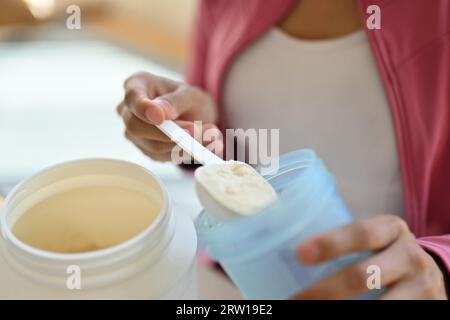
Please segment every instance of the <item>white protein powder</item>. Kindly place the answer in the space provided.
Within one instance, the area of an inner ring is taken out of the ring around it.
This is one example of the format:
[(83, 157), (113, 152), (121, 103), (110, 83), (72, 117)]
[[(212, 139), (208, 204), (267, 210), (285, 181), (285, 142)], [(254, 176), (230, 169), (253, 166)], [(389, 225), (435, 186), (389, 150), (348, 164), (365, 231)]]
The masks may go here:
[(246, 163), (235, 161), (229, 161), (223, 164), (217, 164), (204, 166), (197, 169), (195, 173), (196, 179), (211, 196), (224, 207), (240, 215), (250, 215), (269, 205), (277, 199), (277, 194), (273, 188), (256, 170)]

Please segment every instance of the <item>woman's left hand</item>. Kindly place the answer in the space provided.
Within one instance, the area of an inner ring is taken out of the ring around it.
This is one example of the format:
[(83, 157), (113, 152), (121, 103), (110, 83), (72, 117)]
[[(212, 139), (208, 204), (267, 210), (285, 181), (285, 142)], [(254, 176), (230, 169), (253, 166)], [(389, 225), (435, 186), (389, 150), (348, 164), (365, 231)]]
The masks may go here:
[(375, 264), (381, 272), (381, 286), (387, 289), (379, 299), (447, 299), (443, 274), (433, 258), (418, 245), (415, 238), (404, 221), (394, 215), (378, 215), (372, 218), (360, 220), (353, 223), (317, 236), (305, 241), (298, 249), (299, 257), (304, 264), (314, 264), (333, 259), (345, 254), (361, 251), (371, 251), (375, 253), (367, 259), (346, 267), (334, 274), (320, 281), (292, 298), (296, 299), (347, 299), (369, 291), (367, 281), (369, 276), (368, 267)]

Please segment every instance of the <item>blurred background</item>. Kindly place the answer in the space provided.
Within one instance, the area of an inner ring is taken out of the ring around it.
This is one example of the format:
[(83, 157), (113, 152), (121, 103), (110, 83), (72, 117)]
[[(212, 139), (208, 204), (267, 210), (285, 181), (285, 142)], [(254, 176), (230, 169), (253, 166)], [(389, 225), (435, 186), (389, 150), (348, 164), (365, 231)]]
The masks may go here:
[[(123, 125), (115, 110), (123, 95), (122, 83), (130, 74), (142, 70), (181, 81), (187, 57), (190, 38), (197, 4), (197, 0), (0, 0), (0, 195), (4, 195), (20, 180), (47, 166), (72, 159), (97, 157), (118, 158), (138, 163), (150, 169), (162, 179), (174, 201), (181, 205), (194, 217), (201, 209), (194, 192), (192, 175), (170, 164), (156, 163), (144, 156), (123, 137)], [(220, 274), (200, 267), (200, 298), (240, 298), (237, 290)], [(75, 12), (66, 10), (72, 5), (80, 7), (80, 29), (69, 29), (66, 22)]]

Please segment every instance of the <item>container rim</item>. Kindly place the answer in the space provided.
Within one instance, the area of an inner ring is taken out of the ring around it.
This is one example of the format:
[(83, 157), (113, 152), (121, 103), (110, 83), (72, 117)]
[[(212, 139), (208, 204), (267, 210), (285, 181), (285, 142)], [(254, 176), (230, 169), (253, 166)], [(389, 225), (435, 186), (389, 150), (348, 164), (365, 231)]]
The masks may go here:
[[(4, 201), (0, 216), (0, 223), (3, 237), (21, 250), (28, 254), (51, 260), (68, 261), (86, 261), (101, 258), (115, 254), (135, 245), (145, 238), (161, 225), (170, 209), (167, 192), (163, 185), (161, 180), (153, 173), (149, 170), (140, 165), (124, 160), (109, 158), (85, 158), (72, 160), (48, 166), (34, 174), (25, 178), (14, 187), (8, 194)], [(108, 162), (135, 168), (154, 179), (157, 183), (162, 193), (162, 206), (155, 220), (151, 223), (142, 231), (131, 238), (121, 243), (107, 248), (91, 251), (79, 253), (62, 253), (49, 251), (33, 247), (21, 241), (15, 236), (7, 222), (7, 214), (9, 205), (12, 199), (17, 195), (17, 191), (24, 187), (27, 183), (43, 174), (68, 165), (72, 165), (84, 163), (90, 163), (88, 162), (97, 163)]]

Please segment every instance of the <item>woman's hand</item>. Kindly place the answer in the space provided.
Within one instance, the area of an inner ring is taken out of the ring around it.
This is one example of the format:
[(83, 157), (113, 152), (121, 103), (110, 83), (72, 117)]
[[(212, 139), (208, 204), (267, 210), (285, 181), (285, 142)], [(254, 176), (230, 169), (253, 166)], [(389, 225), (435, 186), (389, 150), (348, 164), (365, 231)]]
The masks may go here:
[(379, 299), (447, 299), (443, 274), (433, 258), (418, 245), (414, 236), (409, 230), (407, 224), (400, 218), (390, 215), (379, 215), (372, 218), (358, 221), (354, 223), (314, 237), (304, 242), (298, 249), (298, 253), (302, 262), (309, 265), (326, 261), (348, 253), (362, 251), (371, 251), (376, 252), (367, 259), (346, 267), (295, 296), (294, 299), (347, 299), (368, 291), (367, 280), (370, 275), (367, 271), (367, 266), (374, 265), (379, 266), (381, 273), (381, 286), (388, 289)]
[[(147, 73), (141, 72), (133, 75), (124, 82), (125, 95), (123, 100), (116, 109), (126, 125), (125, 136), (132, 142), (145, 154), (155, 160), (162, 161), (169, 161), (174, 144), (154, 125), (161, 124), (165, 119), (176, 120), (177, 124), (194, 136), (194, 130), (202, 134), (203, 142), (206, 146), (213, 146), (215, 154), (221, 153), (223, 148), (220, 131), (216, 128), (217, 113), (214, 101), (207, 93), (195, 87)], [(201, 128), (195, 126), (193, 121), (202, 121)]]

